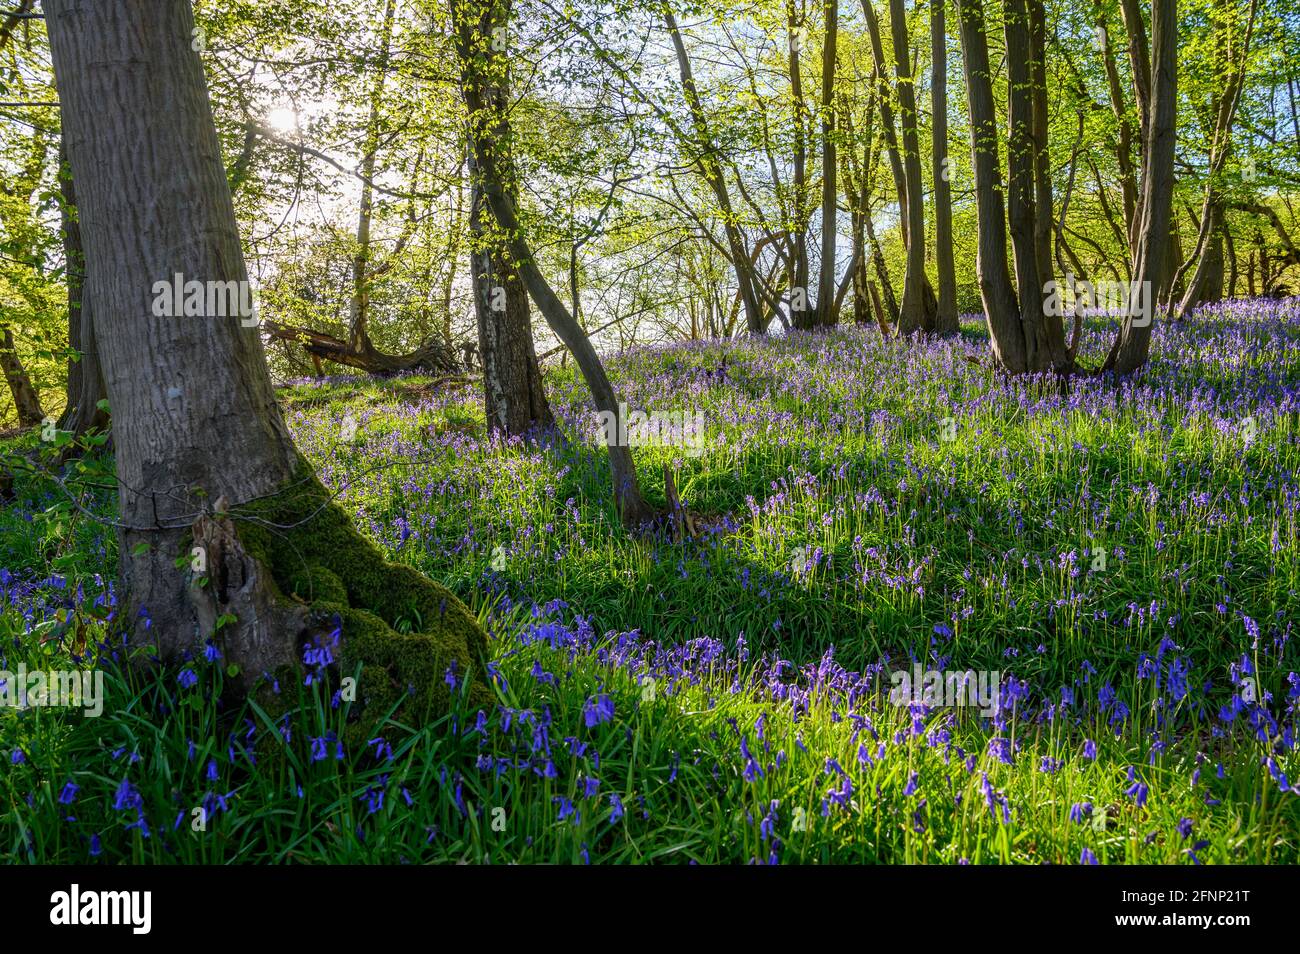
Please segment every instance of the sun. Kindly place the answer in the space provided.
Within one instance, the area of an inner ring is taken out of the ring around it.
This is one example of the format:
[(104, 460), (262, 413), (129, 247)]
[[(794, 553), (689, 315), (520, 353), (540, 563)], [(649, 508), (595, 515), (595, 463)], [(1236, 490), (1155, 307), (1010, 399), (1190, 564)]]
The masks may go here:
[(271, 110), (266, 116), (266, 124), (278, 133), (290, 133), (296, 131), (298, 124), (298, 114), (292, 107), (282, 106)]

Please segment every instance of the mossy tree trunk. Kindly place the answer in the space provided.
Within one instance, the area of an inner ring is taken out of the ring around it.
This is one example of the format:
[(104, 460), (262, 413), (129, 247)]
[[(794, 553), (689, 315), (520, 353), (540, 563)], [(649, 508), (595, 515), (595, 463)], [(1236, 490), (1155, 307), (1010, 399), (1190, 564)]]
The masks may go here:
[(86, 297), (96, 303), (95, 329), (104, 381), (113, 412), (119, 491), (121, 569), (125, 591), (121, 615), (132, 647), (171, 661), (201, 651), (209, 640), (241, 671), (236, 685), (249, 691), (263, 675), (297, 663), (304, 643), (339, 632), (344, 661), (371, 662), (359, 701), (411, 687), (418, 698), (445, 702), (444, 671), (454, 665), (482, 691), (484, 639), (475, 622), (450, 593), (407, 569), (387, 565), (328, 498), (295, 449), (277, 406), (256, 326), (237, 315), (158, 317), (153, 312), (154, 286), (179, 274), (185, 281), (244, 282), (247, 274), (199, 55), (192, 47), (194, 24), (189, 0), (46, 0), (45, 11), (84, 243)]

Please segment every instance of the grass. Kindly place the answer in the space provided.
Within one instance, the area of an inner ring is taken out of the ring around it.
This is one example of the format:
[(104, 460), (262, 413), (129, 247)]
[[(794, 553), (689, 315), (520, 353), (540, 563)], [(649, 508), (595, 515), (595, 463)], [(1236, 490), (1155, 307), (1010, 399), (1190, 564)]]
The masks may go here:
[[(92, 461), (61, 490), (40, 475), (19, 476), (17, 500), (0, 513), (1, 668), (55, 669), (96, 661), (106, 676), (108, 705), (99, 719), (56, 708), (0, 709), (0, 857), (7, 861), (646, 862), (1296, 863), (1300, 857), (1295, 671), (1297, 407), (1300, 315), (1294, 305), (1250, 305), (1205, 314), (1184, 328), (1157, 331), (1151, 367), (1139, 383), (1078, 380), (1066, 394), (1047, 382), (1004, 382), (975, 362), (987, 347), (978, 336), (905, 348), (865, 332), (634, 350), (611, 361), (611, 372), (631, 408), (701, 412), (710, 432), (702, 455), (651, 446), (635, 449), (647, 496), (663, 504), (662, 465), (714, 531), (687, 545), (623, 534), (612, 510), (597, 425), (571, 372), (553, 370), (547, 384), (563, 433), (533, 442), (486, 437), (473, 388), (441, 392), (422, 379), (304, 383), (282, 392), (297, 443), (367, 533), (398, 559), (452, 586), (491, 629), (499, 706), (417, 726), (388, 721), (367, 748), (339, 750), (351, 708), (317, 684), (285, 687), (287, 719), (217, 707), (224, 662), (198, 658), (182, 673), (123, 671), (112, 625), (113, 532), (87, 514), (111, 514), (105, 461)], [(890, 674), (917, 661), (927, 669), (1000, 672), (1002, 705), (991, 720), (968, 708), (892, 705)], [(1085, 342), (1094, 362), (1106, 339), (1098, 325)]]

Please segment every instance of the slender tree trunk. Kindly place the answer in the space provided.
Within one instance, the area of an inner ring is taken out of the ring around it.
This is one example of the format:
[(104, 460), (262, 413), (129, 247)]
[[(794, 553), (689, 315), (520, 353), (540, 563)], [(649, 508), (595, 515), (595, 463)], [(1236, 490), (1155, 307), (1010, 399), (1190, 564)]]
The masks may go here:
[(25, 428), (40, 426), (45, 416), (38, 395), (24, 366), (17, 352), (17, 346), (11, 329), (7, 326), (0, 326), (0, 368), (9, 387), (14, 403), (19, 426)]
[(895, 57), (895, 73), (897, 84), (903, 153), (904, 179), (907, 198), (906, 213), (908, 222), (907, 259), (903, 295), (897, 332), (900, 337), (934, 329), (934, 315), (929, 306), (925, 268), (925, 249), (924, 204), (914, 81), (911, 72), (910, 51), (905, 8), (902, 0), (890, 0), (890, 18)]
[(945, 24), (945, 0), (930, 0), (931, 54), (932, 153), (936, 234), (935, 241), (935, 254), (938, 284), (937, 309), (935, 320), (935, 332), (942, 335), (956, 334), (959, 329), (957, 309), (950, 178), (948, 162), (947, 95), (947, 40)]
[(1046, 19), (1044, 0), (1027, 0), (1030, 19), (1031, 67), (1031, 135), (1034, 153), (1035, 209), (1034, 237), (1039, 277), (1043, 283), (1052, 277), (1052, 244), (1054, 199), (1050, 167), (1048, 94), (1046, 70)]
[[(482, 194), (510, 248), (523, 283), (553, 332), (574, 356), (598, 410), (622, 422), (622, 408), (590, 339), (569, 313), (539, 269), (520, 222), (514, 200), (516, 176), (509, 141), (496, 140), (492, 134), (501, 128), (489, 95), (506, 64), (492, 44), (498, 28), (506, 24), (504, 4), (477, 4), (464, 0), (449, 0), (461, 77), (461, 85), (469, 119), (469, 138)], [(616, 507), (625, 526), (636, 527), (652, 521), (656, 514), (643, 499), (630, 449), (610, 433), (607, 445)]]
[(794, 0), (787, 0), (787, 32), (789, 40), (788, 60), (793, 132), (792, 179), (793, 214), (791, 232), (792, 259), (791, 317), (794, 328), (807, 331), (817, 324), (816, 304), (811, 299), (807, 229), (810, 216), (809, 211), (807, 162), (808, 144), (808, 121), (802, 81), (802, 71), (800, 55), (803, 32)]
[(374, 178), (378, 153), (380, 116), (394, 25), (396, 0), (386, 0), (382, 24), (380, 47), (380, 58), (371, 89), (361, 169), (362, 184), (355, 249), (352, 264), (353, 292), (349, 307), (349, 334), (351, 347), (360, 354), (374, 351), (368, 332), (370, 308), (370, 279), (371, 229), (373, 214), (373, 190), (371, 184)]
[(1211, 98), (1214, 118), (1204, 196), (1196, 245), (1190, 258), (1177, 269), (1171, 285), (1176, 289), (1190, 266), (1193, 270), (1175, 310), (1175, 316), (1179, 318), (1202, 301), (1203, 291), (1211, 269), (1217, 267), (1222, 273), (1222, 246), (1218, 245), (1217, 257), (1211, 253), (1224, 221), (1224, 200), (1218, 178), (1232, 150), (1231, 128), (1243, 86), (1257, 9), (1257, 0), (1252, 0), (1245, 34), (1239, 50), (1233, 40), (1229, 9), (1226, 0), (1216, 0), (1214, 11), (1216, 21), (1216, 57), (1224, 75), (1223, 87)]
[(1035, 153), (1032, 135), (1032, 107), (1031, 50), (1028, 9), (1024, 0), (1005, 0), (1005, 31), (1008, 96), (1008, 192), (1007, 205), (1009, 228), (1014, 257), (1014, 269), (1021, 319), (1027, 350), (1027, 363), (1030, 370), (1042, 370), (1050, 364), (1044, 341), (1038, 329), (1043, 319), (1044, 281), (1039, 277), (1037, 248), (1035, 241)]
[[(203, 652), (206, 641), (238, 670), (232, 683), (248, 692), (265, 674), (300, 661), (303, 643), (341, 629), (343, 663), (368, 663), (357, 700), (399, 703), (408, 684), (417, 700), (445, 707), (450, 697), (440, 675), (453, 666), (486, 697), (481, 665), (487, 642), (475, 621), (451, 593), (404, 567), (393, 567), (351, 527), (299, 456), (282, 421), (255, 324), (228, 313), (159, 317), (155, 287), (178, 274), (186, 281), (246, 283), (247, 274), (199, 55), (191, 47), (194, 23), (189, 0), (45, 0), (44, 7), (85, 248), (87, 299), (96, 303), (95, 329), (107, 392), (112, 403), (119, 489), (119, 545), (125, 595), (119, 616), (140, 659), (181, 660)], [(402, 637), (388, 628), (420, 618), (427, 631)], [(328, 601), (316, 603), (315, 584), (331, 581)], [(291, 590), (313, 602), (290, 600)]]
[(900, 309), (884, 255), (874, 231), (869, 211), (863, 220), (871, 252), (872, 264), (880, 284), (881, 294), (891, 327), (896, 327), (899, 320)]
[[(683, 92), (691, 116), (698, 153), (697, 164), (706, 183), (713, 193), (723, 220), (723, 226), (745, 316), (747, 330), (752, 335), (764, 335), (766, 326), (744, 236), (736, 220), (722, 166), (717, 157), (704, 108), (694, 79), (693, 70), (680, 30), (671, 12), (665, 11), (664, 20), (675, 50)], [(455, 5), (464, 0), (448, 0)]]
[(1132, 301), (1104, 367), (1120, 374), (1130, 374), (1145, 364), (1149, 350), (1152, 319), (1170, 273), (1170, 225), (1172, 213), (1176, 135), (1177, 71), (1177, 0), (1152, 0), (1152, 53), (1155, 66), (1150, 89), (1150, 113), (1144, 145), (1144, 172), (1141, 205), (1142, 224), (1135, 249), (1133, 275), (1144, 293), (1148, 314), (1140, 314)]
[(1093, 19), (1101, 51), (1111, 108), (1118, 126), (1118, 134), (1115, 152), (1123, 200), (1128, 246), (1130, 250), (1135, 239), (1137, 220), (1136, 212), (1138, 199), (1137, 177), (1133, 165), (1133, 144), (1134, 132), (1130, 113), (1125, 103), (1120, 76), (1112, 42), (1106, 6), (1103, 0), (1094, 0)]
[(839, 318), (836, 303), (837, 181), (836, 130), (834, 100), (838, 29), (838, 0), (826, 0), (825, 7), (826, 21), (822, 62), (822, 95), (821, 102), (822, 118), (822, 221), (821, 256), (817, 303), (818, 324), (824, 327), (834, 326)]
[[(481, 176), (473, 150), (469, 151), (468, 162), (472, 186), (470, 215), (472, 282), (482, 372), (485, 415), (489, 428), (500, 430), (509, 435), (522, 435), (535, 428), (549, 428), (555, 423), (545, 393), (535, 350), (527, 292), (511, 259), (508, 239), (497, 228), (481, 188)], [(509, 142), (510, 70), (506, 64), (499, 71), (500, 82), (482, 90), (496, 126), (486, 132), (493, 141)], [(501, 3), (502, 27), (509, 16), (509, 3)]]
[(1225, 294), (1230, 298), (1236, 298), (1239, 273), (1239, 265), (1236, 248), (1231, 229), (1226, 222), (1222, 231), (1223, 244), (1228, 266), (1228, 275), (1226, 281)]
[(1120, 0), (1121, 9), (1128, 40), (1127, 48), (1137, 110), (1139, 116), (1141, 141), (1144, 145), (1144, 161), (1145, 157), (1145, 145), (1150, 137), (1147, 129), (1150, 113), (1152, 67), (1148, 45), (1147, 33), (1141, 0)]
[(92, 430), (104, 430), (109, 424), (108, 416), (99, 404), (106, 399), (95, 336), (91, 304), (84, 299), (85, 262), (80, 223), (77, 214), (75, 188), (68, 164), (65, 144), (60, 144), (60, 173), (62, 181), (61, 232), (65, 258), (65, 272), (68, 289), (68, 327), (69, 349), (77, 354), (69, 359), (65, 410), (58, 427), (79, 437)]
[(1020, 308), (1011, 279), (1007, 258), (1007, 233), (998, 150), (998, 134), (989, 60), (983, 0), (955, 0), (959, 22), (967, 96), (978, 220), (977, 265), (984, 310), (990, 333), (991, 348), (996, 363), (1008, 372), (1021, 373), (1029, 370), (1028, 355), (1020, 318)]
[(893, 93), (887, 78), (887, 72), (878, 18), (871, 0), (862, 0), (862, 5), (867, 24), (873, 55), (873, 71), (888, 161), (900, 210), (900, 222), (904, 244), (908, 243), (908, 234), (907, 190), (903, 165), (898, 143), (892, 103)]

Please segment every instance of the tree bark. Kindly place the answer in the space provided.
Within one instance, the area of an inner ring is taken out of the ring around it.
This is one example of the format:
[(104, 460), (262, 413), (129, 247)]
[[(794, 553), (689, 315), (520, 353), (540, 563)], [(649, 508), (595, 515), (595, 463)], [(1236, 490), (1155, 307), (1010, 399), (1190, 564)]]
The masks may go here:
[(890, 19), (895, 58), (895, 74), (898, 92), (906, 198), (907, 238), (907, 264), (897, 333), (901, 337), (934, 330), (934, 318), (926, 292), (924, 205), (914, 82), (911, 72), (910, 51), (905, 8), (902, 0), (890, 0)]
[(1093, 13), (1094, 26), (1097, 31), (1112, 112), (1118, 125), (1118, 134), (1115, 151), (1123, 201), (1126, 227), (1127, 247), (1131, 249), (1135, 236), (1137, 221), (1136, 213), (1138, 198), (1137, 178), (1133, 165), (1133, 131), (1130, 113), (1125, 104), (1120, 76), (1113, 47), (1111, 43), (1109, 21), (1103, 0), (1094, 0)]
[[(1036, 55), (1030, 6), (1036, 0), (1007, 0), (1004, 26), (1007, 54), (1008, 88), (1008, 218), (1013, 249), (1017, 290), (1029, 371), (1065, 370), (1066, 361), (1063, 325), (1060, 316), (1048, 315), (1044, 307), (1046, 282), (1050, 276), (1050, 189), (1047, 221), (1042, 221), (1037, 207), (1039, 192), (1039, 146), (1035, 134), (1036, 123), (1034, 61)], [(1039, 271), (1045, 260), (1047, 264), (1046, 276)], [(1045, 104), (1041, 124), (1046, 126)]]
[(998, 135), (989, 61), (986, 26), (982, 0), (955, 0), (959, 22), (967, 96), (978, 223), (977, 264), (981, 293), (994, 360), (1002, 368), (1013, 373), (1023, 373), (1029, 369), (1027, 350), (1020, 319), (1020, 308), (1011, 279), (1007, 258), (1007, 236), (998, 151)]
[(819, 326), (829, 327), (837, 323), (838, 315), (835, 275), (837, 230), (837, 182), (836, 129), (834, 105), (835, 73), (837, 58), (838, 0), (825, 0), (826, 20), (822, 62), (822, 211), (821, 255), (817, 302), (817, 317)]
[[(489, 427), (511, 435), (522, 435), (537, 428), (552, 428), (554, 421), (545, 393), (536, 355), (527, 292), (511, 259), (508, 242), (497, 228), (480, 186), (481, 177), (472, 149), (467, 156), (472, 186), (470, 215), (472, 284), (482, 372), (485, 417)], [(508, 65), (501, 66), (498, 84), (484, 89), (491, 116), (496, 118), (497, 126), (488, 132), (494, 141), (509, 142), (510, 73)], [(504, 1), (501, 14), (508, 22), (509, 4)], [(573, 297), (577, 303), (576, 284)]]
[(1155, 66), (1150, 89), (1150, 113), (1144, 145), (1144, 172), (1141, 202), (1141, 224), (1135, 249), (1133, 275), (1145, 293), (1149, 314), (1141, 316), (1131, 303), (1103, 369), (1129, 375), (1145, 364), (1148, 354), (1153, 316), (1170, 274), (1170, 225), (1172, 214), (1176, 134), (1177, 68), (1177, 0), (1152, 0), (1152, 53)]
[(9, 326), (0, 326), (0, 368), (7, 382), (14, 402), (18, 425), (24, 428), (39, 426), (45, 417), (38, 395), (18, 354), (15, 339)]
[(951, 195), (947, 157), (948, 138), (947, 115), (947, 41), (945, 23), (945, 0), (930, 0), (931, 54), (932, 156), (936, 234), (935, 253), (938, 287), (935, 332), (941, 335), (956, 334), (959, 329), (957, 309)]
[(1052, 243), (1054, 200), (1050, 166), (1049, 141), (1049, 113), (1046, 68), (1046, 19), (1044, 0), (1028, 0), (1031, 53), (1031, 135), (1034, 153), (1035, 211), (1034, 237), (1039, 277), (1043, 283), (1052, 277)]
[(379, 67), (375, 74), (370, 94), (361, 171), (362, 185), (359, 208), (355, 250), (352, 263), (353, 292), (349, 305), (349, 339), (352, 350), (362, 354), (375, 351), (369, 336), (368, 322), (370, 313), (370, 277), (371, 229), (373, 214), (373, 182), (375, 173), (379, 143), (379, 123), (395, 16), (395, 0), (386, 0), (382, 22)]
[(793, 327), (798, 330), (809, 330), (817, 325), (816, 304), (811, 299), (807, 230), (809, 215), (807, 162), (808, 136), (800, 54), (803, 33), (794, 0), (787, 0), (788, 69), (790, 88), (793, 137), (792, 162), (792, 215), (790, 244), (792, 261), (791, 316)]
[(100, 405), (106, 397), (95, 339), (92, 307), (84, 298), (85, 261), (80, 224), (76, 207), (75, 188), (68, 163), (65, 143), (60, 143), (60, 176), (62, 181), (61, 230), (65, 259), (65, 272), (68, 291), (68, 328), (69, 350), (77, 354), (69, 359), (65, 409), (58, 428), (80, 437), (92, 430), (102, 430), (108, 428), (109, 418)]

